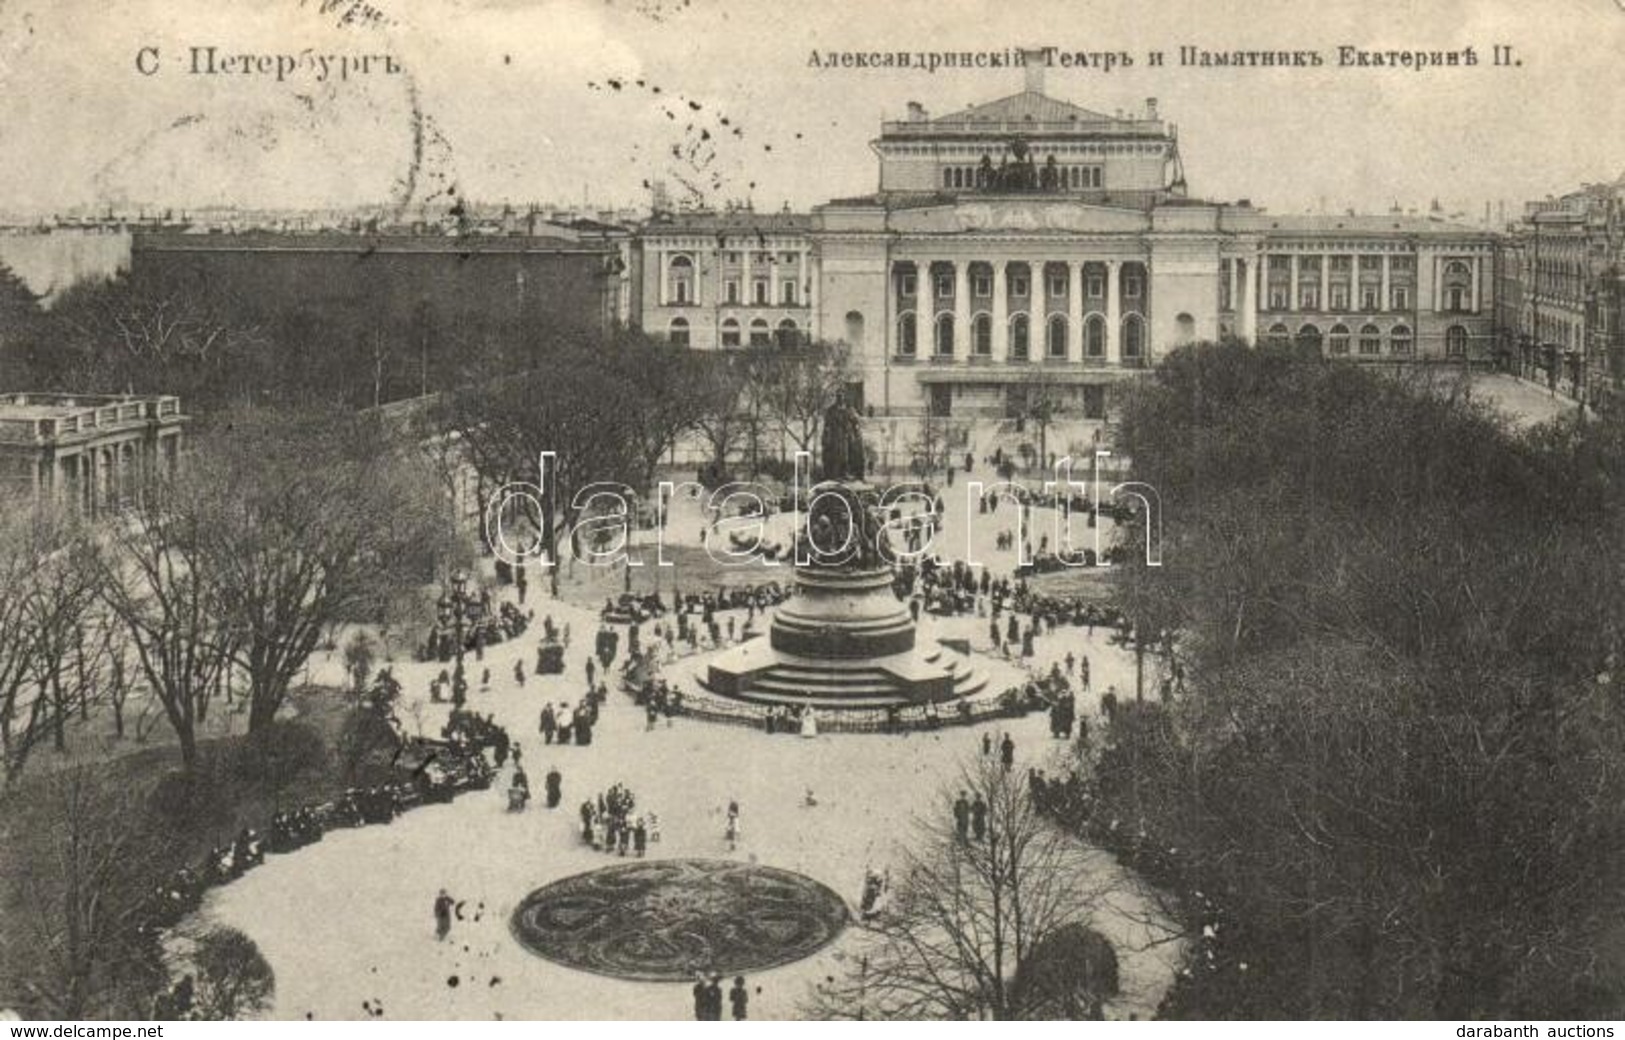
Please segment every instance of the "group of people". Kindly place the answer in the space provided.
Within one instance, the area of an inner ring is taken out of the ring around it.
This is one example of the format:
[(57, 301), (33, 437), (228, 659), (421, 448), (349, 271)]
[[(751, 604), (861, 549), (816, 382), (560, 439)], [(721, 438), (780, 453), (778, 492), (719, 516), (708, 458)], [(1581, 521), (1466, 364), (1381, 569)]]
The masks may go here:
[(607, 696), (607, 687), (589, 687), (588, 693), (573, 707), (566, 701), (561, 701), (555, 706), (552, 702), (545, 703), (539, 715), (538, 728), (545, 745), (570, 745), (585, 746), (591, 744), (593, 730), (597, 723), (600, 705)]
[(971, 841), (983, 842), (988, 832), (989, 807), (981, 792), (977, 792), (972, 799), (966, 791), (961, 790), (952, 806), (956, 837), (962, 842)]
[[(523, 811), (532, 797), (528, 777), (521, 766), (516, 763), (510, 783), (509, 794), (509, 811)], [(544, 775), (544, 788), (545, 804), (548, 809), (556, 809), (562, 798), (562, 775), (555, 765)]]
[[(723, 1019), (724, 1009), (724, 995), (721, 975), (713, 974), (708, 978), (703, 974), (697, 974), (693, 990), (694, 1014), (697, 1021), (719, 1021)], [(736, 976), (726, 996), (734, 1021), (745, 1021), (748, 1016), (749, 992), (743, 976)]]
[(580, 808), (583, 841), (597, 851), (625, 856), (630, 853), (639, 858), (645, 857), (649, 844), (659, 842), (659, 824), (657, 815), (651, 811), (635, 813), (636, 801), (632, 793), (624, 784), (618, 782), (592, 800), (584, 800)]

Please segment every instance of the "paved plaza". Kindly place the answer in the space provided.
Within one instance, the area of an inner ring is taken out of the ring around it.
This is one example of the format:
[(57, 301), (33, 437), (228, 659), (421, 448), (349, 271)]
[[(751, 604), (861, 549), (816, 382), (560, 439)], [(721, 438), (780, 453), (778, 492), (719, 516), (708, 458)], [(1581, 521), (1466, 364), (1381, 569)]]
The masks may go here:
[[(534, 586), (527, 605), (573, 632), (564, 674), (513, 680), (513, 664), (534, 658), (535, 640), (527, 637), (489, 649), (483, 661), (469, 660), (472, 711), (492, 714), (519, 742), (532, 784), (555, 765), (563, 775), (563, 802), (553, 811), (536, 802), (521, 814), (506, 811), (507, 769), (491, 789), (407, 812), (386, 826), (340, 831), (209, 893), (200, 918), (241, 928), (257, 942), (278, 975), (274, 1018), (687, 1018), (690, 1014), (688, 985), (625, 981), (562, 966), (528, 952), (510, 932), (510, 917), (530, 892), (560, 879), (629, 860), (595, 851), (581, 841), (577, 807), (619, 781), (634, 793), (638, 812), (658, 815), (659, 841), (650, 845), (649, 860), (722, 860), (789, 870), (823, 884), (855, 907), (867, 869), (885, 870), (923, 815), (948, 813), (941, 795), (961, 764), (980, 754), (983, 731), (1013, 735), (1019, 771), (1058, 763), (1066, 745), (1050, 737), (1045, 715), (901, 735), (827, 734), (811, 739), (683, 718), (647, 730), (643, 711), (613, 689), (589, 746), (543, 746), (536, 724), (543, 702), (580, 699), (597, 610), (550, 599)], [(1135, 882), (1104, 854), (1092, 855), (1093, 924), (1113, 941), (1121, 958), (1123, 994), (1106, 1008), (1109, 1017), (1149, 1016), (1170, 978), (1179, 953)], [(808, 959), (750, 975), (752, 1018), (795, 1018), (819, 980), (848, 968), (864, 937), (856, 925)], [(1098, 729), (1098, 697), (1110, 685), (1132, 696), (1135, 662), (1098, 632), (1065, 627), (1038, 639), (1030, 668), (1044, 670), (1070, 652), (1089, 656), (1094, 689), (1078, 698), (1092, 729)], [(949, 505), (942, 546), (967, 546), (1003, 574), (1011, 555), (993, 551), (994, 536), (1015, 514), (987, 516), (955, 508), (956, 489), (945, 489)], [(437, 737), (449, 705), (428, 703), (426, 689), (439, 663), (397, 662), (393, 668), (407, 691), (399, 713), (408, 729)], [(463, 905), (447, 941), (436, 943), (431, 905), (441, 887)], [(988, 650), (985, 618), (942, 619), (937, 634), (969, 639), (975, 652)], [(697, 541), (701, 524), (695, 505), (677, 507), (669, 535), (674, 544)], [(726, 806), (740, 804), (741, 836), (734, 851), (724, 839)], [(337, 655), (315, 668), (317, 681), (339, 683)], [(488, 691), (477, 681), (486, 666), (494, 679)]]

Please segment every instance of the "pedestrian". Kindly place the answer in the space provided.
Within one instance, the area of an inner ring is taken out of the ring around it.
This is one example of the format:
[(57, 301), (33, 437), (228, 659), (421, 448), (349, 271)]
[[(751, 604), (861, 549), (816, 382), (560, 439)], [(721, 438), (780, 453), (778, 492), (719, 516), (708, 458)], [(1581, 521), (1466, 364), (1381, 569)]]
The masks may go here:
[(523, 687), (525, 683), (525, 674), (522, 661), (516, 660), (514, 664), (514, 678), (517, 685)]
[(1003, 736), (1000, 746), (1000, 758), (1003, 769), (1007, 773), (1011, 770), (1014, 760), (1015, 744), (1007, 731)]
[(736, 976), (732, 987), (729, 992), (729, 997), (732, 1008), (733, 1017), (735, 1021), (746, 1021), (749, 996), (743, 976)]
[(540, 714), (539, 729), (544, 739), (544, 744), (553, 744), (557, 725), (557, 720), (551, 703), (545, 705)]
[(985, 756), (990, 756), (992, 752), (992, 738), (990, 732), (984, 732), (982, 739), (982, 754)]
[(706, 988), (708, 1020), (721, 1022), (723, 1010), (723, 992), (720, 974), (713, 974), (709, 983)]
[(637, 858), (643, 858), (646, 853), (648, 834), (645, 818), (641, 815), (635, 818), (632, 830), (633, 849)]
[(562, 776), (555, 766), (550, 768), (544, 779), (546, 802), (547, 808), (551, 809), (555, 808), (560, 804), (562, 796)]
[(968, 837), (971, 807), (965, 791), (961, 791), (952, 808), (957, 838), (963, 843)]
[(695, 1021), (707, 1021), (708, 1002), (707, 985), (703, 974), (697, 974), (695, 983), (692, 990)]
[(971, 806), (972, 833), (975, 841), (980, 842), (985, 838), (987, 831), (988, 806), (979, 791), (974, 797)]
[(725, 836), (730, 852), (736, 851), (740, 833), (739, 808), (737, 802), (730, 802), (725, 827)]
[(436, 924), (436, 935), (437, 941), (444, 941), (451, 928), (454, 901), (445, 888), (441, 888), (434, 902), (433, 911)]

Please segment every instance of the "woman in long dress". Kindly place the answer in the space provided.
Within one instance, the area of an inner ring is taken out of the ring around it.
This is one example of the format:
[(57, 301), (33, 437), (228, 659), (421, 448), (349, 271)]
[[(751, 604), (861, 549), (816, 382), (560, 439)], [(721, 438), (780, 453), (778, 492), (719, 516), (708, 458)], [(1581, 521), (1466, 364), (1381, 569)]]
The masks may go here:
[(818, 735), (816, 711), (812, 706), (808, 704), (803, 711), (801, 719), (801, 737), (806, 738), (813, 738)]

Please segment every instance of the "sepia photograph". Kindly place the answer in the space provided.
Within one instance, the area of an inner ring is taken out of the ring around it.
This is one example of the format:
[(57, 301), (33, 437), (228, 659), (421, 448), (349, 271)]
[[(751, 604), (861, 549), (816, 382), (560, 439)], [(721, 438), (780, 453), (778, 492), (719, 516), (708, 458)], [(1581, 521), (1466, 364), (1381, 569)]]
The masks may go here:
[(0, 1024), (8, 1038), (157, 1038), (253, 1028), (322, 1033), (379, 1021), (414, 1036), (609, 1020), (783, 1023), (1065, 1020), (1302, 1036), (1293, 1023), (1395, 1023), (1407, 1036), (1611, 1038), (1625, 1005), (1625, 0), (889, 0), (0, 0)]

